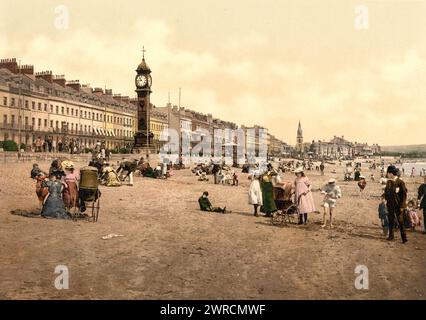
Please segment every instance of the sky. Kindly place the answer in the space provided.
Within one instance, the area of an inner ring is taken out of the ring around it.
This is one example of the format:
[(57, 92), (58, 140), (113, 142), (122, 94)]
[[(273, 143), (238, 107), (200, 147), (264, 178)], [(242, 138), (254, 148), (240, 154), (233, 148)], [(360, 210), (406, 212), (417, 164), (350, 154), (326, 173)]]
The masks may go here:
[(95, 0), (49, 1), (0, 0), (0, 58), (18, 58), (22, 64), (33, 64), (36, 71), (52, 70), (54, 74), (64, 74), (68, 80), (78, 80), (93, 87), (112, 88), (114, 93), (135, 97), (135, 70), (142, 57), (142, 46), (146, 49), (145, 58), (152, 71), (153, 82), (151, 102), (160, 107), (167, 105), (169, 92), (172, 104), (178, 104), (178, 91), (182, 90), (181, 106), (205, 113), (212, 113), (214, 117), (249, 126), (255, 124), (267, 127), (272, 134), (290, 144), (295, 144), (298, 121), (302, 123), (305, 141), (328, 140), (336, 136), (343, 136), (350, 141), (395, 145), (418, 144), (426, 143), (424, 131), (426, 100), (426, 0), (377, 0), (373, 1), (329, 0), (217, 0), (101, 1)]

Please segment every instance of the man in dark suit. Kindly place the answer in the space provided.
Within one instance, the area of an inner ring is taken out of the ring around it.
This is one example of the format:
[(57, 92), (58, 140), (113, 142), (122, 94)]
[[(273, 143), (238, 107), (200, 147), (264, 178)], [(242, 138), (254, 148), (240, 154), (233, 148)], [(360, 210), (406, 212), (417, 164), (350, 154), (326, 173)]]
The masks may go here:
[(384, 192), (384, 194), (388, 211), (389, 229), (389, 235), (387, 240), (393, 240), (394, 238), (395, 219), (399, 220), (398, 221), (402, 243), (408, 242), (404, 227), (404, 214), (406, 207), (407, 194), (407, 190), (406, 186), (404, 182), (399, 176), (399, 170), (394, 166), (392, 165), (387, 168), (387, 176), (388, 180)]

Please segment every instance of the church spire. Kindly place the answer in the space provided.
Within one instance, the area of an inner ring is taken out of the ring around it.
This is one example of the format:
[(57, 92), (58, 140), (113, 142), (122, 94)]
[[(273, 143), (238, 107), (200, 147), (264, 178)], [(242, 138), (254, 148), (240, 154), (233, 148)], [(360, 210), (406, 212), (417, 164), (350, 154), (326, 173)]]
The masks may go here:
[(298, 129), (297, 133), (298, 137), (302, 137), (303, 135), (303, 133), (300, 120), (299, 119)]

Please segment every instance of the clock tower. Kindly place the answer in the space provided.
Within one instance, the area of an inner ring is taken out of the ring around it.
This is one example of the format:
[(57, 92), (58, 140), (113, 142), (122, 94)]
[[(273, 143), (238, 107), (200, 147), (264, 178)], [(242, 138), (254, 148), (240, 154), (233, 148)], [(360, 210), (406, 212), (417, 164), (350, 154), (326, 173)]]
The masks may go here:
[(152, 144), (152, 140), (153, 134), (150, 130), (150, 99), (152, 80), (151, 75), (151, 71), (144, 58), (145, 50), (143, 48), (143, 57), (141, 62), (138, 66), (136, 70), (135, 84), (138, 102), (137, 103), (137, 132), (135, 135), (135, 147), (148, 147)]

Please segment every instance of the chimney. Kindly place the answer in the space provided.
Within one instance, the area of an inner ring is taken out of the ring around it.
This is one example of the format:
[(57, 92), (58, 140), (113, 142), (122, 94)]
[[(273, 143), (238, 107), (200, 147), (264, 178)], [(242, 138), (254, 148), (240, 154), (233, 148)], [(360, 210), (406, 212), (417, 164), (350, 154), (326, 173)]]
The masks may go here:
[(37, 79), (43, 79), (48, 82), (51, 83), (53, 83), (53, 78), (52, 71), (41, 71), (43, 72), (38, 72), (35, 74)]
[(93, 89), (90, 86), (90, 84), (85, 84), (81, 85), (81, 86), (80, 90), (88, 94), (91, 94)]
[(105, 95), (110, 96), (112, 96), (113, 95), (112, 90), (113, 89), (105, 89)]
[(81, 84), (80, 86), (79, 80), (71, 80), (73, 81), (68, 81), (66, 84), (66, 86), (71, 88), (77, 91), (78, 92), (80, 92)]
[(9, 59), (0, 59), (0, 68), (4, 68), (8, 69), (11, 72), (15, 74), (16, 74), (19, 72), (18, 65), (16, 61), (16, 58), (13, 58)]
[(66, 84), (66, 82), (65, 75), (55, 75), (53, 78), (53, 83), (55, 83), (65, 88)]
[(34, 66), (32, 65), (24, 65), (20, 67), (20, 73), (28, 75), (34, 75)]
[(103, 95), (104, 93), (102, 88), (94, 88), (92, 93), (97, 96), (99, 97)]

